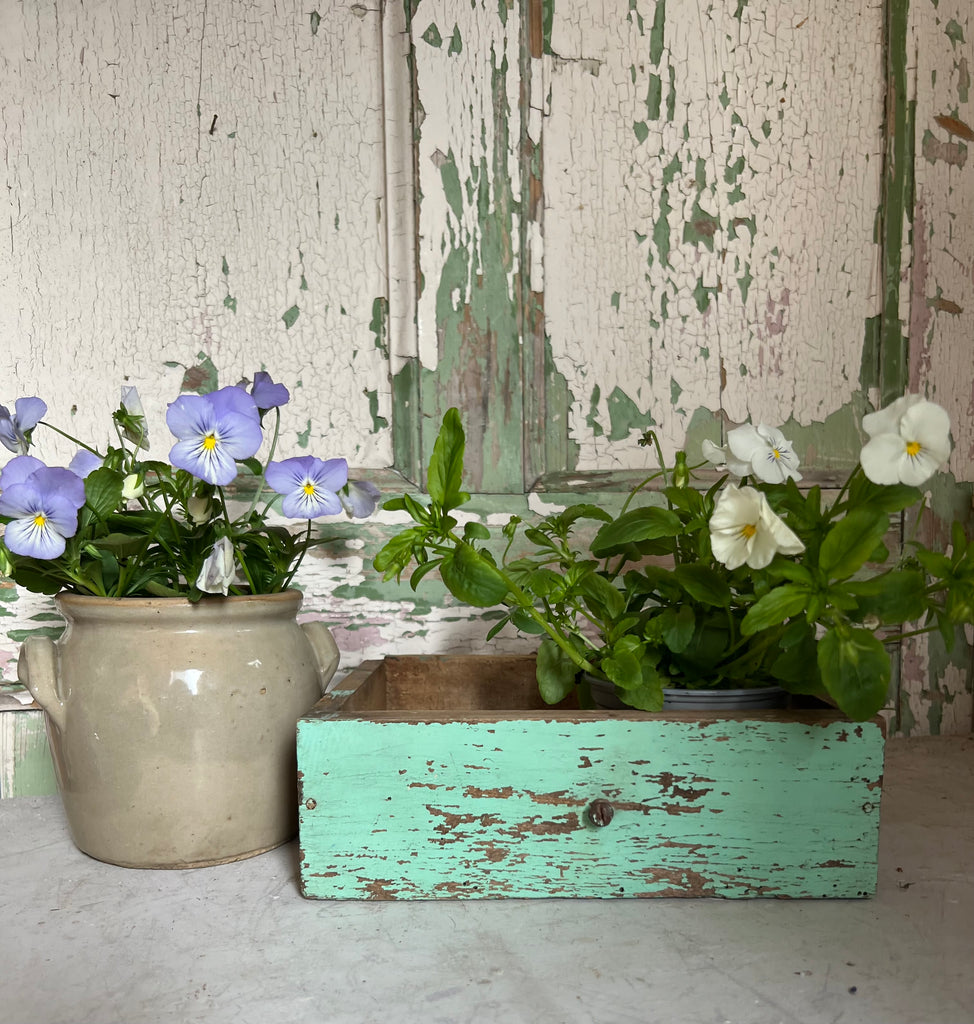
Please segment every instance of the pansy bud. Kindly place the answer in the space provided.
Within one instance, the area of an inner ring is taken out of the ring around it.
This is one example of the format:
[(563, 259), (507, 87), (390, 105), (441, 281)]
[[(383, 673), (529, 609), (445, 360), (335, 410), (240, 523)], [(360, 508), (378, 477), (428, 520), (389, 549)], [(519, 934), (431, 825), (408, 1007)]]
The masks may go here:
[(129, 500), (136, 499), (142, 496), (144, 492), (144, 477), (138, 474), (130, 474), (123, 479), (122, 496), (123, 500)]
[(212, 503), (209, 496), (191, 496), (186, 502), (186, 513), (191, 522), (195, 525), (202, 525), (210, 520), (212, 512)]
[(205, 593), (227, 595), (229, 587), (233, 582), (235, 574), (233, 545), (228, 537), (221, 537), (213, 546), (203, 565), (196, 582), (196, 586)]

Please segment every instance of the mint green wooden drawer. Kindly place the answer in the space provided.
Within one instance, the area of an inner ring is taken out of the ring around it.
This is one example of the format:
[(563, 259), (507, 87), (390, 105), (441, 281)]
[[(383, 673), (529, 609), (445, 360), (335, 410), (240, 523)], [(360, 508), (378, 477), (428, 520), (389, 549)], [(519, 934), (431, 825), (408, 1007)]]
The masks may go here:
[(410, 656), (363, 664), (297, 724), (302, 894), (313, 899), (716, 896), (729, 897), (863, 897), (875, 892), (884, 737), (880, 720), (852, 724), (831, 710), (749, 712), (737, 714), (608, 712), (544, 706), (536, 695), (533, 658), (484, 656), (427, 658)]

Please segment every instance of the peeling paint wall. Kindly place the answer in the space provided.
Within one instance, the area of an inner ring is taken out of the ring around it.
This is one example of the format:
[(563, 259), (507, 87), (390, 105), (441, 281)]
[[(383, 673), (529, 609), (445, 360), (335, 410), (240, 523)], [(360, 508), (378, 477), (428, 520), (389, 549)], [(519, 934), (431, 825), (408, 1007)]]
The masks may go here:
[(373, 325), (375, 300), (386, 296), (382, 105), (376, 65), (380, 28), (379, 12), (359, 4), (328, 5), (321, 16), (296, 3), (252, 2), (191, 3), (186, 0), (79, 4), (42, 0), (0, 9), (1, 143), (8, 184), (1, 200), (4, 245), (0, 246), (0, 330), (6, 354), (2, 402), (27, 392), (45, 397), (53, 420), (87, 436), (107, 437), (120, 382), (137, 383), (150, 416), (161, 416), (187, 369), (216, 367), (224, 384), (265, 367), (294, 387), (284, 446), (344, 455), (360, 466), (385, 466), (391, 463), (390, 396), (385, 338)]
[(810, 7), (639, 0), (633, 3), (555, 4), (550, 49), (545, 58), (548, 105), (544, 127), (546, 252), (545, 301), (554, 358), (573, 396), (571, 431), (580, 448), (578, 469), (638, 466), (647, 455), (634, 444), (643, 428), (656, 423), (670, 453), (680, 446), (698, 409), (738, 421), (820, 423), (857, 399), (865, 324), (879, 312), (879, 250), (872, 232), (881, 196), (883, 7), (854, 0)]

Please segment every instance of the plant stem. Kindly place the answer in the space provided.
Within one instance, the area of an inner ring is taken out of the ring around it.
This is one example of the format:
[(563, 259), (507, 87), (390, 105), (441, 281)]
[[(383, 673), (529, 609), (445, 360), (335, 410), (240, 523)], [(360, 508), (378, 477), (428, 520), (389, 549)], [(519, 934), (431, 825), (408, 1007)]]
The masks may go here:
[(291, 568), (291, 570), (283, 582), (280, 589), (285, 590), (289, 587), (307, 551), (311, 537), (312, 527), (312, 522), (309, 518), (307, 522), (307, 528), (303, 545), (299, 554)]
[(74, 436), (47, 422), (42, 420), (40, 424), (69, 440), (95, 455), (102, 460), (104, 457), (99, 451)]

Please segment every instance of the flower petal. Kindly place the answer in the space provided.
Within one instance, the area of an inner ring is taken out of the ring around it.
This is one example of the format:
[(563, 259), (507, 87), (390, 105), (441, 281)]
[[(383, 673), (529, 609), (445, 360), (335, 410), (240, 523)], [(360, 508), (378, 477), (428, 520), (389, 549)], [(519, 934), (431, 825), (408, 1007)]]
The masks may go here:
[(922, 400), (920, 395), (907, 393), (895, 400), (887, 407), (865, 415), (862, 421), (863, 429), (870, 438), (883, 433), (898, 433), (901, 418), (911, 406)]
[(899, 460), (905, 453), (905, 445), (898, 433), (882, 433), (874, 436), (863, 447), (860, 454), (860, 463), (864, 473), (871, 482), (881, 485), (892, 485), (901, 482)]
[(286, 494), (302, 486), (305, 480), (311, 472), (315, 461), (314, 456), (303, 456), (270, 462), (267, 466), (265, 472), (265, 481), (272, 489), (281, 494)]
[(378, 503), (381, 493), (378, 487), (368, 481), (350, 481), (347, 486), (347, 494), (339, 492), (338, 496), (347, 515), (356, 518), (366, 518), (372, 515)]
[(36, 426), (46, 413), (48, 408), (45, 402), (37, 397), (24, 397), (16, 400), (14, 419), (20, 431), (25, 432)]
[(264, 371), (257, 371), (254, 375), (254, 381), (250, 393), (259, 410), (264, 411), (287, 404), (290, 397), (288, 390), (284, 385), (274, 382), (270, 374)]
[(63, 554), (66, 545), (64, 536), (56, 531), (48, 521), (39, 527), (33, 518), (22, 518), (9, 523), (6, 527), (3, 535), (4, 543), (11, 552), (22, 556), (43, 559), (54, 559)]
[(213, 392), (205, 396), (211, 404), (219, 418), (229, 413), (236, 413), (247, 417), (259, 423), (259, 411), (256, 403), (252, 396), (242, 387), (235, 385), (230, 385)]
[(46, 468), (42, 461), (32, 456), (26, 455), (21, 455), (10, 460), (0, 472), (0, 489), (5, 489), (15, 484), (23, 482), (35, 472), (40, 469)]

